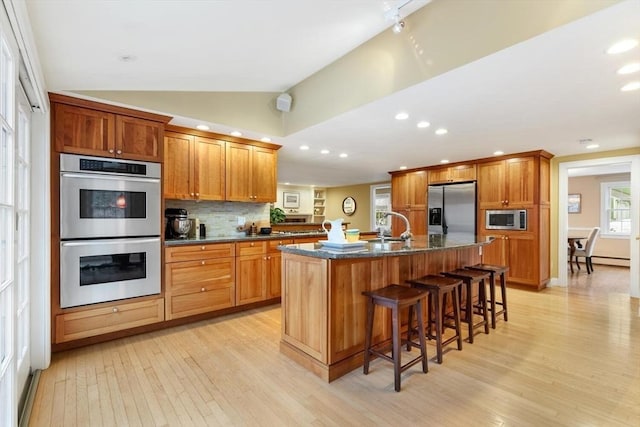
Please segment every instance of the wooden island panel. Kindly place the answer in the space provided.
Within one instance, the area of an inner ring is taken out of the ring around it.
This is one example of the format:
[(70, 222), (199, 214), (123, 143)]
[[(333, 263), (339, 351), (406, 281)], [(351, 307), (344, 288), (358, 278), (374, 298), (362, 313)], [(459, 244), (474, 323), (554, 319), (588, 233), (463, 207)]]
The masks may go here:
[[(362, 295), (363, 291), (379, 289), (393, 283), (402, 284), (407, 280), (475, 264), (481, 263), (481, 252), (477, 246), (425, 252), (409, 255), (330, 259), (319, 258), (284, 252), (282, 256), (282, 338), (280, 347), (282, 352), (329, 383), (363, 364), (363, 351), (365, 339), (366, 309), (367, 299)], [(381, 307), (376, 307), (373, 342), (378, 343), (391, 338), (390, 311)], [(406, 314), (403, 319), (406, 325)]]

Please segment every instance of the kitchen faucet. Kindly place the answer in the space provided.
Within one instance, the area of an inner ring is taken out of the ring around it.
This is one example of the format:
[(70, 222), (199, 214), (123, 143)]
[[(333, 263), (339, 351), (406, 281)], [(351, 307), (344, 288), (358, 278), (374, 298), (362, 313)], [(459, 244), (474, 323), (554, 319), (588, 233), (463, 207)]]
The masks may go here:
[(400, 238), (406, 241), (408, 241), (411, 239), (412, 235), (410, 228), (410, 224), (408, 218), (403, 215), (399, 213), (391, 211), (383, 213), (383, 218), (385, 218), (391, 215), (397, 216), (403, 219), (405, 224), (405, 231), (400, 234)]

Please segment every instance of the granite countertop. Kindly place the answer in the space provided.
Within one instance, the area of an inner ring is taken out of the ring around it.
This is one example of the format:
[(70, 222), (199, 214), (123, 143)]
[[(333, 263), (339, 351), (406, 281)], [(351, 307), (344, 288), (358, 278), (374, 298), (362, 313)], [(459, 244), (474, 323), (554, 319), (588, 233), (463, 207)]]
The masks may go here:
[(239, 233), (234, 235), (218, 236), (210, 236), (203, 238), (174, 239), (166, 240), (164, 241), (165, 246), (172, 246), (189, 245), (207, 243), (220, 243), (237, 242), (261, 240), (272, 240), (287, 239), (305, 237), (322, 237), (326, 236), (326, 232), (283, 232), (279, 233), (275, 232), (268, 235), (259, 234), (255, 235), (246, 235), (243, 233)]
[(432, 251), (454, 249), (484, 245), (490, 243), (494, 238), (481, 238), (474, 235), (459, 234), (461, 235), (434, 235), (413, 237), (410, 242), (385, 240), (384, 244), (378, 240), (370, 241), (342, 249), (324, 246), (320, 243), (308, 243), (284, 245), (278, 247), (282, 252), (318, 258), (331, 259), (360, 258), (369, 258), (373, 257), (407, 255)]

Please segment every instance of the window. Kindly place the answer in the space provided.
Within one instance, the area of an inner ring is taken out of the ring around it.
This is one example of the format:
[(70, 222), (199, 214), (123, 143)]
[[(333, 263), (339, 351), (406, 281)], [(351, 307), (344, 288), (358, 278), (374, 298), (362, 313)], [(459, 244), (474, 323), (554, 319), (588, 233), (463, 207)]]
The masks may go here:
[(601, 226), (602, 234), (626, 236), (630, 236), (631, 226), (631, 219), (630, 215), (631, 201), (631, 190), (629, 181), (623, 182), (605, 182), (601, 183)]
[(386, 233), (390, 233), (391, 221), (389, 217), (386, 218), (383, 216), (385, 212), (391, 211), (391, 187), (388, 183), (383, 185), (371, 185), (371, 229), (377, 231), (381, 227)]

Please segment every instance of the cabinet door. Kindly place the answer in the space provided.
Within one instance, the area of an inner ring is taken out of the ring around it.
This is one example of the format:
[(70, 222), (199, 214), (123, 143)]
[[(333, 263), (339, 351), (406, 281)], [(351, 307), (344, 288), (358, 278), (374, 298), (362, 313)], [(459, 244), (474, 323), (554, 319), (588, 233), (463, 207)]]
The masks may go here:
[(505, 197), (505, 203), (509, 208), (528, 207), (534, 205), (535, 199), (536, 182), (535, 161), (534, 157), (519, 158), (509, 159), (505, 161), (505, 182), (506, 186)]
[(505, 181), (506, 177), (505, 170), (504, 161), (497, 161), (495, 162), (482, 163), (478, 165), (478, 201), (480, 209), (502, 209), (506, 200), (505, 187)]
[(242, 256), (236, 258), (236, 305), (239, 305), (266, 300), (266, 254), (258, 255)]
[(409, 205), (409, 179), (407, 174), (392, 174), (391, 185), (392, 189), (391, 190), (392, 206), (394, 210), (401, 209), (408, 209)]
[(201, 200), (225, 200), (225, 142), (203, 137), (194, 137), (194, 146), (193, 171), (192, 175), (194, 182), (195, 198)]
[(135, 160), (157, 162), (163, 162), (162, 149), (164, 125), (161, 123), (148, 120), (125, 116), (116, 115), (116, 130), (115, 153), (117, 157)]
[(449, 168), (442, 168), (440, 169), (434, 169), (428, 171), (428, 180), (429, 184), (436, 184), (449, 182)]
[(470, 164), (468, 165), (460, 165), (449, 168), (449, 178), (450, 182), (456, 182), (469, 181), (476, 180), (477, 177), (476, 172), (476, 164)]
[(54, 125), (54, 142), (56, 151), (61, 152), (108, 157), (114, 156), (114, 146), (115, 118), (113, 114), (90, 109), (54, 103), (53, 107)]
[(226, 147), (226, 200), (233, 201), (249, 202), (253, 200), (251, 190), (252, 150), (251, 146), (247, 145), (227, 142)]
[(426, 201), (427, 179), (427, 171), (416, 171), (392, 175), (392, 207), (400, 209), (407, 209), (411, 207), (425, 207)]
[(536, 241), (535, 236), (531, 233), (514, 233), (509, 233), (508, 240), (508, 264), (510, 269), (508, 273), (508, 280), (511, 282), (528, 285), (533, 285), (537, 287), (539, 275), (539, 253), (536, 247)]
[(494, 237), (494, 241), (489, 244), (482, 247), (482, 262), (486, 264), (497, 265), (508, 265), (507, 254), (507, 245), (508, 241), (505, 235), (497, 234), (488, 234), (482, 236), (483, 238)]
[(189, 135), (167, 132), (165, 136), (164, 159), (164, 197), (168, 199), (190, 199), (195, 193), (193, 189), (193, 179), (190, 175), (190, 158), (191, 154), (193, 137)]
[(275, 202), (277, 190), (277, 152), (271, 149), (259, 147), (253, 147), (252, 162), (252, 196), (254, 202)]
[(427, 171), (417, 171), (409, 173), (409, 202), (411, 207), (417, 207), (424, 208), (426, 205), (427, 177)]
[(271, 253), (267, 255), (268, 263), (267, 297), (267, 299), (279, 297), (281, 296), (281, 253)]

